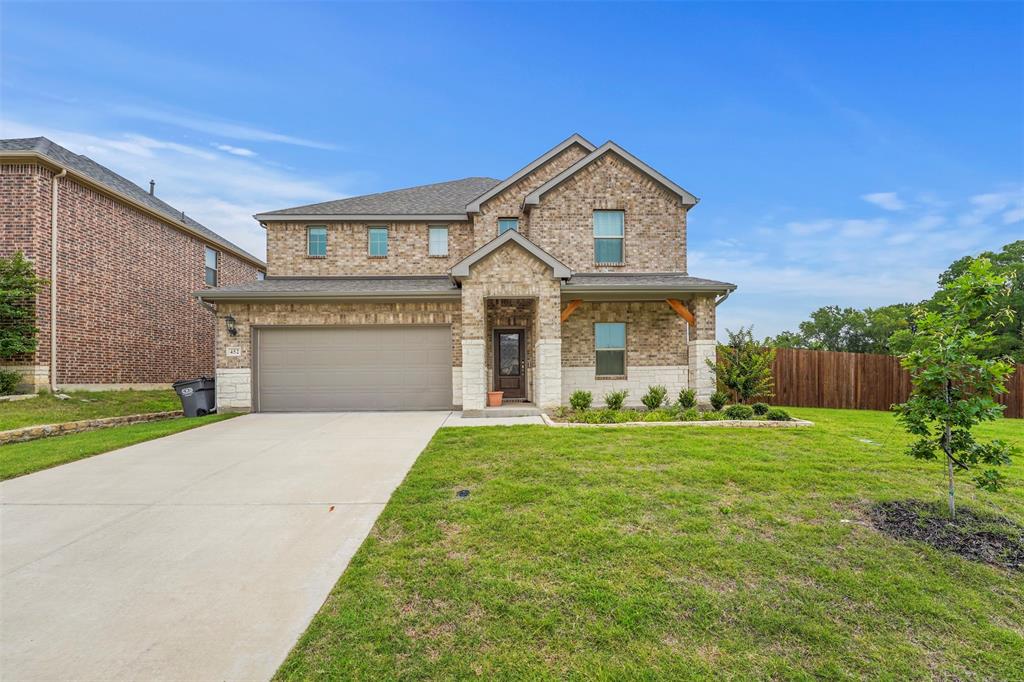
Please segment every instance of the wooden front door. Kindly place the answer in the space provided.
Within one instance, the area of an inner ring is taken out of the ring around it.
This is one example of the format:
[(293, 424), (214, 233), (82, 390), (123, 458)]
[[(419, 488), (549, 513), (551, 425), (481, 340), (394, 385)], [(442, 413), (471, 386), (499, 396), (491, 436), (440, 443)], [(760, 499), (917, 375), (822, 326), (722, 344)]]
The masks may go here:
[(520, 329), (503, 329), (494, 331), (494, 390), (503, 391), (505, 399), (521, 399), (526, 397), (525, 387), (525, 360), (524, 351), (525, 347), (524, 330)]

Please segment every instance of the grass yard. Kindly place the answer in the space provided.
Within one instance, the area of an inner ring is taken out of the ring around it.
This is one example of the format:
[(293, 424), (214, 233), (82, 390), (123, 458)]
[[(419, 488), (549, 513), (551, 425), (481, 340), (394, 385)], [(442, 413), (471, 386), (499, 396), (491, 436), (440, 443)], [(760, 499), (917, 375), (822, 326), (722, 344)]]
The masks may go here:
[[(871, 502), (911, 498), (942, 500), (944, 471), (938, 462), (917, 462), (901, 452), (908, 440), (887, 413), (793, 408), (794, 416), (818, 422), (814, 428), (774, 430), (664, 428), (556, 429), (537, 426), (441, 429), (411, 470), (309, 628), (278, 672), (279, 679), (442, 679), (476, 677), (506, 679), (704, 679), (708, 678), (855, 679), (1024, 679), (1024, 575), (942, 553), (924, 544), (892, 540), (867, 524)], [(962, 481), (959, 503), (1024, 522), (1024, 420), (1004, 420), (979, 430), (1013, 441), (1022, 451), (1008, 472), (1014, 487), (996, 495), (979, 491)]]
[(0, 446), (0, 480), (5, 480), (142, 442), (158, 438), (236, 416), (230, 413), (186, 419), (177, 419), (115, 427)]
[(26, 400), (0, 402), (0, 431), (33, 425), (58, 423), (88, 419), (175, 410), (181, 409), (180, 400), (172, 389), (159, 390), (91, 391), (68, 392), (70, 399), (60, 400), (48, 393)]

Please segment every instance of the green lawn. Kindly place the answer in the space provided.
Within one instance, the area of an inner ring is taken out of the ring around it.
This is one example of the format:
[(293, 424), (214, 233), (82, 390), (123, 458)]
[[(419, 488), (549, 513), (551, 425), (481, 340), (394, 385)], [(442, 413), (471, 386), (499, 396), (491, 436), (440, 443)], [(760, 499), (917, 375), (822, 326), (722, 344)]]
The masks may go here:
[[(860, 679), (1021, 679), (1024, 675), (1024, 576), (941, 553), (925, 545), (891, 540), (864, 523), (872, 501), (907, 498), (942, 499), (944, 473), (939, 463), (918, 462), (900, 452), (907, 440), (887, 413), (793, 408), (793, 415), (818, 422), (814, 428), (773, 430), (663, 428), (563, 429), (531, 427), (441, 429), (415, 464), (309, 628), (278, 672), (280, 679), (445, 679), (475, 677), (506, 679)], [(1014, 487), (997, 495), (960, 485), (960, 503), (1024, 521), (1024, 453), (1008, 471)], [(986, 435), (1000, 435), (1024, 450), (1024, 420), (1005, 420), (980, 429)]]
[(12, 478), (124, 447), (137, 443), (158, 438), (236, 416), (231, 413), (186, 419), (177, 419), (115, 427), (0, 446), (0, 481)]
[(70, 399), (60, 400), (47, 393), (31, 399), (6, 402), (0, 402), (0, 431), (33, 425), (59, 423), (87, 419), (147, 413), (181, 409), (180, 400), (172, 389), (160, 390), (91, 391), (69, 392)]

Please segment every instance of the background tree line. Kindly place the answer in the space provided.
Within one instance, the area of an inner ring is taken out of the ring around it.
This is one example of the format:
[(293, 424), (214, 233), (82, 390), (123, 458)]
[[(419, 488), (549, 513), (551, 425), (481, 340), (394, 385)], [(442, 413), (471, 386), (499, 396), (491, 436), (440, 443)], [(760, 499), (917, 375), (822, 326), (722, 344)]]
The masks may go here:
[(1024, 363), (1024, 239), (1006, 245), (998, 252), (984, 252), (976, 256), (966, 256), (955, 261), (939, 276), (938, 283), (940, 288), (932, 297), (917, 304), (901, 303), (875, 308), (856, 309), (851, 307), (825, 306), (812, 312), (809, 319), (799, 324), (798, 331), (786, 331), (764, 340), (767, 345), (780, 348), (798, 348), (865, 353), (900, 354), (909, 348), (913, 337), (914, 311), (919, 307), (926, 311), (941, 311), (948, 294), (942, 289), (967, 272), (979, 258), (986, 258), (992, 263), (994, 274), (1009, 282), (1009, 286), (1001, 291), (991, 307), (994, 341), (988, 352), (991, 357), (1010, 357), (1019, 363)]

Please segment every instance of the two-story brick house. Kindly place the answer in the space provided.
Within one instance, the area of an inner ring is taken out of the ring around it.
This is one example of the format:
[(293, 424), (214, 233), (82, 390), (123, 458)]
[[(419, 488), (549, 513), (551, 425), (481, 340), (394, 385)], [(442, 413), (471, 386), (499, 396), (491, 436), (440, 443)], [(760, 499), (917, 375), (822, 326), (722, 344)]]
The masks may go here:
[(214, 373), (214, 315), (191, 295), (198, 287), (251, 283), (264, 275), (265, 263), (158, 198), (151, 187), (149, 192), (87, 157), (75, 153), (43, 137), (0, 140), (0, 256), (8, 257), (19, 251), (33, 262), (36, 274), (47, 282), (34, 302), (35, 323), (39, 330), (37, 352), (0, 363), (23, 373), (23, 389), (58, 388), (164, 387), (176, 380)]
[(196, 293), (216, 306), (218, 404), (223, 408), (269, 411), (360, 409), (482, 409), (489, 390), (545, 408), (565, 403), (573, 389), (589, 389), (598, 401), (607, 391), (626, 388), (635, 404), (650, 384), (663, 384), (673, 393), (692, 386), (705, 401), (713, 390), (713, 379), (705, 361), (715, 354), (715, 308), (736, 285), (689, 276), (686, 263), (686, 220), (697, 198), (611, 141), (598, 147), (575, 134), (505, 180), (477, 177), (257, 214), (268, 233), (268, 275), (265, 281)]

